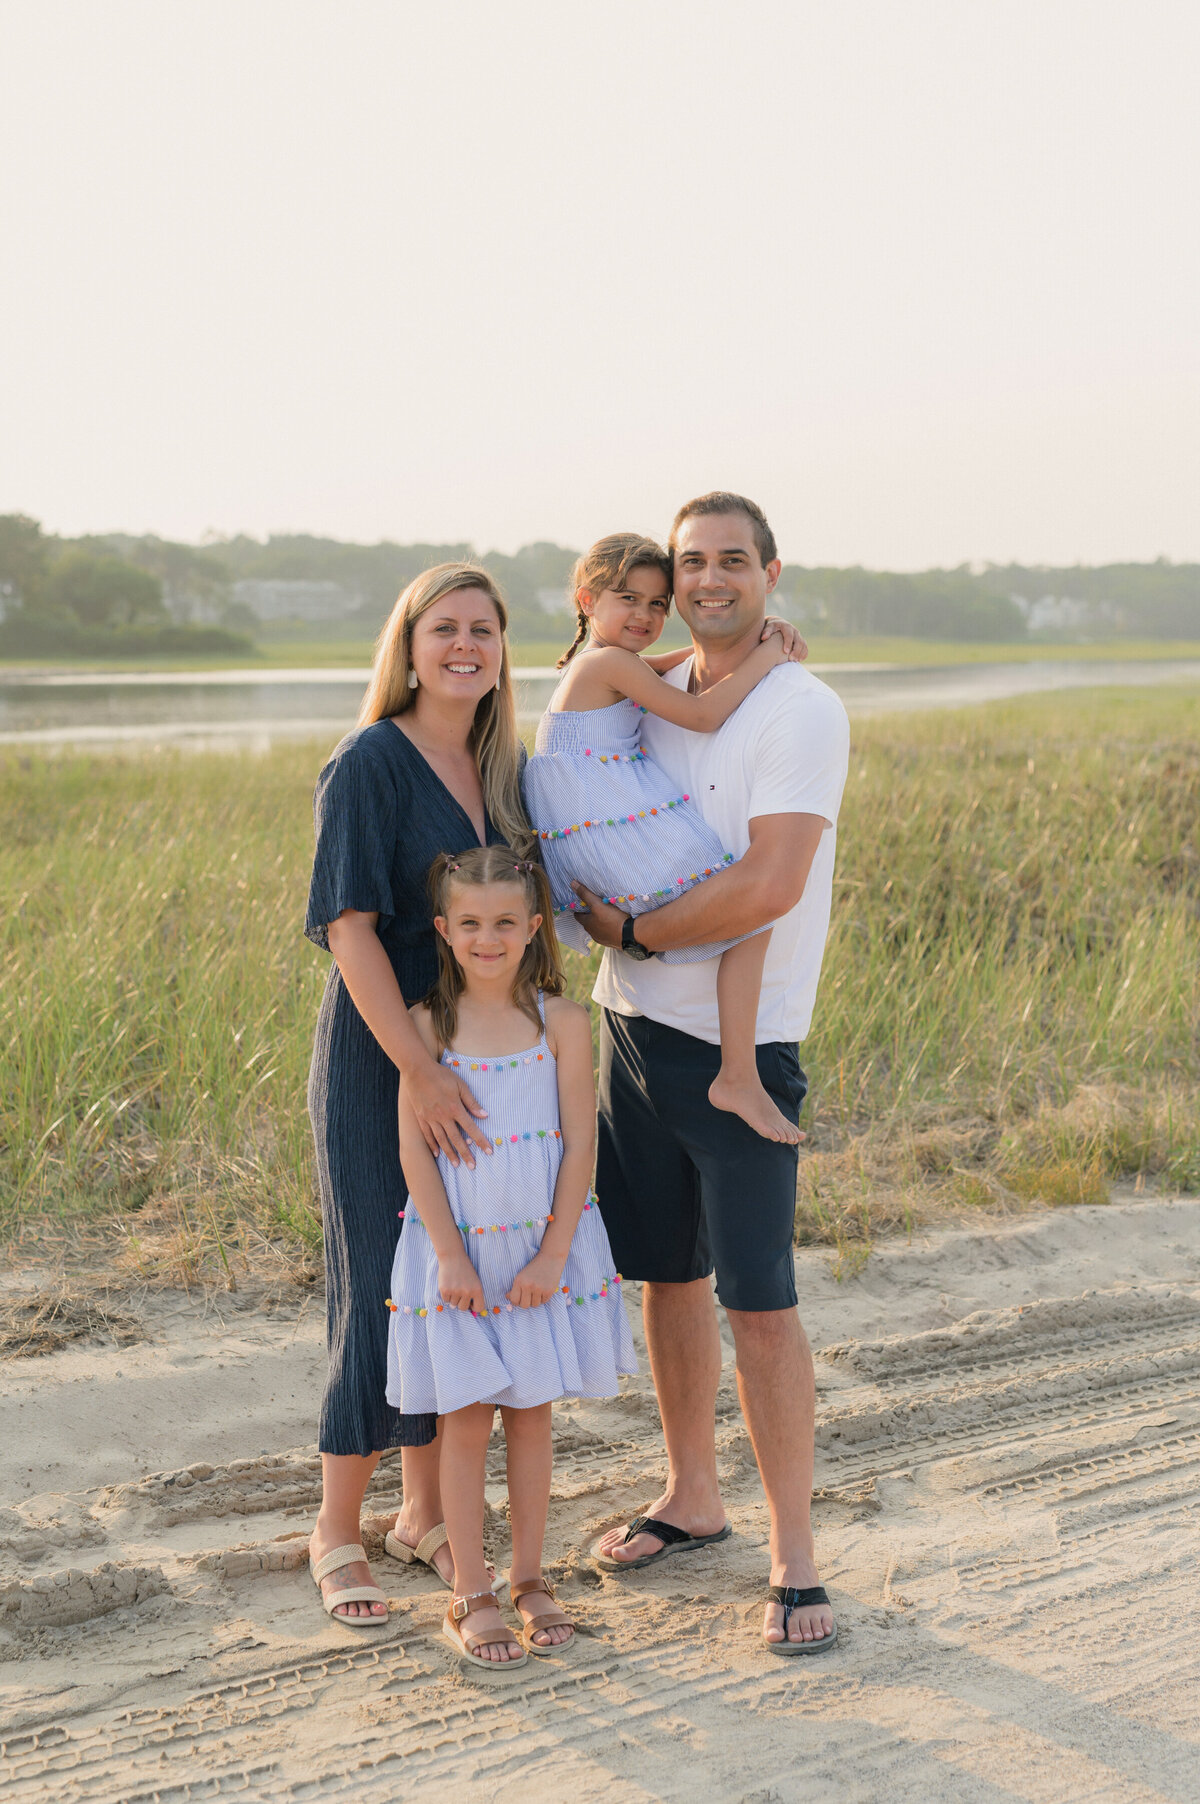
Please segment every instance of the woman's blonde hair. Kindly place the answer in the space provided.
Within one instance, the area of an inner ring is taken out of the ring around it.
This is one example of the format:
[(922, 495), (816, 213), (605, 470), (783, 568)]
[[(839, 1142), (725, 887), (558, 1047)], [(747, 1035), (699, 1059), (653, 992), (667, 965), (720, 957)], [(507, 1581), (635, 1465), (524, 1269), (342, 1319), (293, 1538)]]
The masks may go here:
[(666, 577), (668, 598), (671, 592), (672, 570), (670, 557), (655, 541), (639, 534), (620, 533), (607, 536), (594, 544), (575, 564), (570, 581), (570, 588), (577, 615), (576, 638), (557, 662), (557, 668), (563, 668), (587, 640), (590, 629), (590, 617), (584, 613), (579, 601), (580, 590), (587, 591), (593, 598), (607, 589), (620, 590), (625, 588), (633, 571), (639, 568), (656, 568)]
[(535, 840), (520, 794), (520, 753), (507, 637), (508, 611), (500, 588), (487, 570), (468, 561), (439, 564), (421, 573), (401, 593), (377, 640), (371, 677), (359, 711), (358, 726), (401, 715), (414, 706), (417, 692), (410, 685), (412, 633), (417, 620), (439, 601), (457, 590), (478, 589), (486, 594), (496, 610), (501, 632), (501, 666), (498, 686), (489, 690), (477, 705), (468, 743), (477, 763), (487, 812), (495, 828), (522, 854), (532, 850)]
[[(541, 921), (525, 950), (513, 985), (512, 1000), (539, 1027), (538, 993), (559, 997), (565, 986), (553, 920), (553, 904), (548, 881), (541, 865), (517, 857), (509, 846), (475, 847), (460, 854), (438, 854), (428, 872), (428, 891), (434, 918), (445, 918), (454, 889), (472, 886), (507, 884), (519, 887), (531, 914), (541, 914)], [(457, 1029), (458, 1001), (465, 987), (463, 971), (442, 933), (437, 934), (439, 975), (424, 1001), (430, 1013), (439, 1052), (452, 1044)]]

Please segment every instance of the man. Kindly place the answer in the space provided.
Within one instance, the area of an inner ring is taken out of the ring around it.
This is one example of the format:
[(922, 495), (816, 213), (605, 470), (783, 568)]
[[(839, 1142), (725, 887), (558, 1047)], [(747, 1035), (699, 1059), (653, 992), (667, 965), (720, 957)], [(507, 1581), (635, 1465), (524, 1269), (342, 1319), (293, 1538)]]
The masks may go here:
[[(668, 1457), (667, 1487), (644, 1515), (602, 1537), (593, 1551), (605, 1571), (648, 1564), (729, 1536), (717, 1478), (714, 1413), (722, 1356), (710, 1276), (734, 1334), (740, 1399), (771, 1513), (771, 1575), (763, 1638), (774, 1653), (824, 1652), (837, 1639), (833, 1614), (819, 1581), (810, 1521), (813, 1462), (814, 1381), (811, 1354), (797, 1314), (792, 1248), (797, 1149), (760, 1137), (737, 1116), (712, 1108), (707, 1093), (720, 1061), (715, 961), (666, 965), (652, 954), (675, 947), (716, 942), (767, 928), (771, 931), (757, 1019), (757, 1060), (763, 1083), (785, 1115), (795, 1122), (807, 1088), (796, 1045), (808, 1032), (829, 919), (837, 817), (848, 764), (848, 722), (838, 696), (798, 663), (774, 668), (718, 732), (698, 735), (647, 715), (642, 732), (647, 750), (697, 804), (739, 862), (672, 903), (634, 920), (579, 886), (594, 937), (607, 947), (593, 997), (603, 1007), (597, 1189), (618, 1270), (642, 1281), (645, 1329)], [(694, 655), (668, 679), (701, 692), (736, 668), (755, 647), (781, 566), (763, 510), (735, 493), (714, 493), (690, 501), (678, 513), (670, 536), (676, 605), (693, 638)]]

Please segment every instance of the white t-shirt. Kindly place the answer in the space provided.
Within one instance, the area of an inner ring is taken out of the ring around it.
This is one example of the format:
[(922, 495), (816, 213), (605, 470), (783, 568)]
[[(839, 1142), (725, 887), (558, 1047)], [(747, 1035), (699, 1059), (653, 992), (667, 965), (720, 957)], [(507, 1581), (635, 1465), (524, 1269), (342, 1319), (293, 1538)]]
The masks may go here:
[[(829, 922), (836, 843), (836, 823), (848, 767), (849, 727), (845, 709), (837, 694), (801, 665), (790, 662), (773, 668), (721, 728), (709, 735), (684, 729), (649, 714), (643, 718), (644, 747), (717, 831), (726, 850), (740, 857), (750, 845), (750, 821), (761, 816), (796, 812), (821, 816), (827, 822), (800, 901), (771, 928), (757, 1017), (756, 1043), (803, 1041), (810, 1026)], [(639, 962), (618, 951), (606, 950), (593, 993), (595, 1002), (622, 1015), (643, 1015), (715, 1045), (720, 1041), (716, 988), (717, 959), (690, 964), (666, 964), (658, 957)], [(680, 689), (688, 686), (691, 658), (668, 673), (667, 680)]]

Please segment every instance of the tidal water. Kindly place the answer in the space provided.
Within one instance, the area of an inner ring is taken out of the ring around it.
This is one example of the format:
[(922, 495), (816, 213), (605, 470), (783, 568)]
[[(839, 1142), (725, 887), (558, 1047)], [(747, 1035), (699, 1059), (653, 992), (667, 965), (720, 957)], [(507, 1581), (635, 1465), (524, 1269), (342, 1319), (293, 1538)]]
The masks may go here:
[[(215, 746), (264, 748), (274, 741), (320, 738), (333, 743), (352, 726), (369, 672), (312, 668), (197, 672), (0, 674), (0, 743), (45, 747), (117, 748), (142, 743), (211, 748)], [(1036, 693), (1097, 686), (1134, 687), (1200, 681), (1200, 661), (1064, 661), (925, 667), (878, 664), (814, 664), (811, 668), (842, 696), (851, 715), (960, 706)], [(553, 690), (557, 673), (547, 668), (518, 668), (515, 673), (520, 718), (526, 725), (538, 719)]]

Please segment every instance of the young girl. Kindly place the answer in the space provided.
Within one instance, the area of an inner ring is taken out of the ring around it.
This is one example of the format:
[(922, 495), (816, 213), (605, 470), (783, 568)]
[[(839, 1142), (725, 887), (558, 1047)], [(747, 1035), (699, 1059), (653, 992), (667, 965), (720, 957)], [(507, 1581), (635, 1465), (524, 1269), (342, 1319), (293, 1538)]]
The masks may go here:
[[(788, 660), (779, 633), (765, 639), (735, 671), (698, 696), (669, 685), (662, 674), (690, 654), (683, 651), (651, 659), (642, 656), (663, 631), (670, 605), (669, 557), (653, 541), (628, 533), (603, 538), (580, 559), (572, 578), (578, 615), (578, 635), (558, 665), (567, 669), (538, 728), (536, 751), (525, 771), (526, 802), (539, 836), (563, 939), (578, 944), (571, 915), (580, 905), (569, 885), (573, 878), (635, 915), (655, 909), (733, 862), (687, 794), (681, 796), (640, 745), (641, 715), (648, 712), (693, 731), (715, 732), (775, 665)], [(661, 954), (667, 963), (688, 963), (720, 957), (716, 979), (722, 1061), (708, 1095), (715, 1106), (735, 1113), (766, 1138), (795, 1145), (804, 1137), (774, 1104), (758, 1076), (754, 1033), (769, 929), (738, 941), (682, 948)]]
[[(585, 1008), (565, 999), (545, 874), (504, 847), (490, 846), (436, 859), (429, 874), (440, 974), (425, 1003), (412, 1010), (416, 1028), (433, 1055), (467, 1081), (483, 1108), (495, 1152), (471, 1168), (430, 1153), (401, 1084), (399, 1106), (400, 1158), (410, 1191), (391, 1277), (388, 1400), (407, 1414), (429, 1410), (442, 1416), (441, 1494), (455, 1574), (453, 1599), (442, 1628), (461, 1659), (488, 1678), (507, 1678), (533, 1655), (559, 1652), (575, 1633), (539, 1571), (551, 1476), (551, 1400), (564, 1396), (615, 1395), (619, 1374), (636, 1372), (636, 1358), (606, 1235), (590, 1189), (596, 1131), (590, 1023)], [(510, 1598), (522, 1621), (519, 1637), (501, 1619), (485, 1563), (483, 1541), (485, 1458), (496, 1406), (504, 1419), (512, 1541)]]

